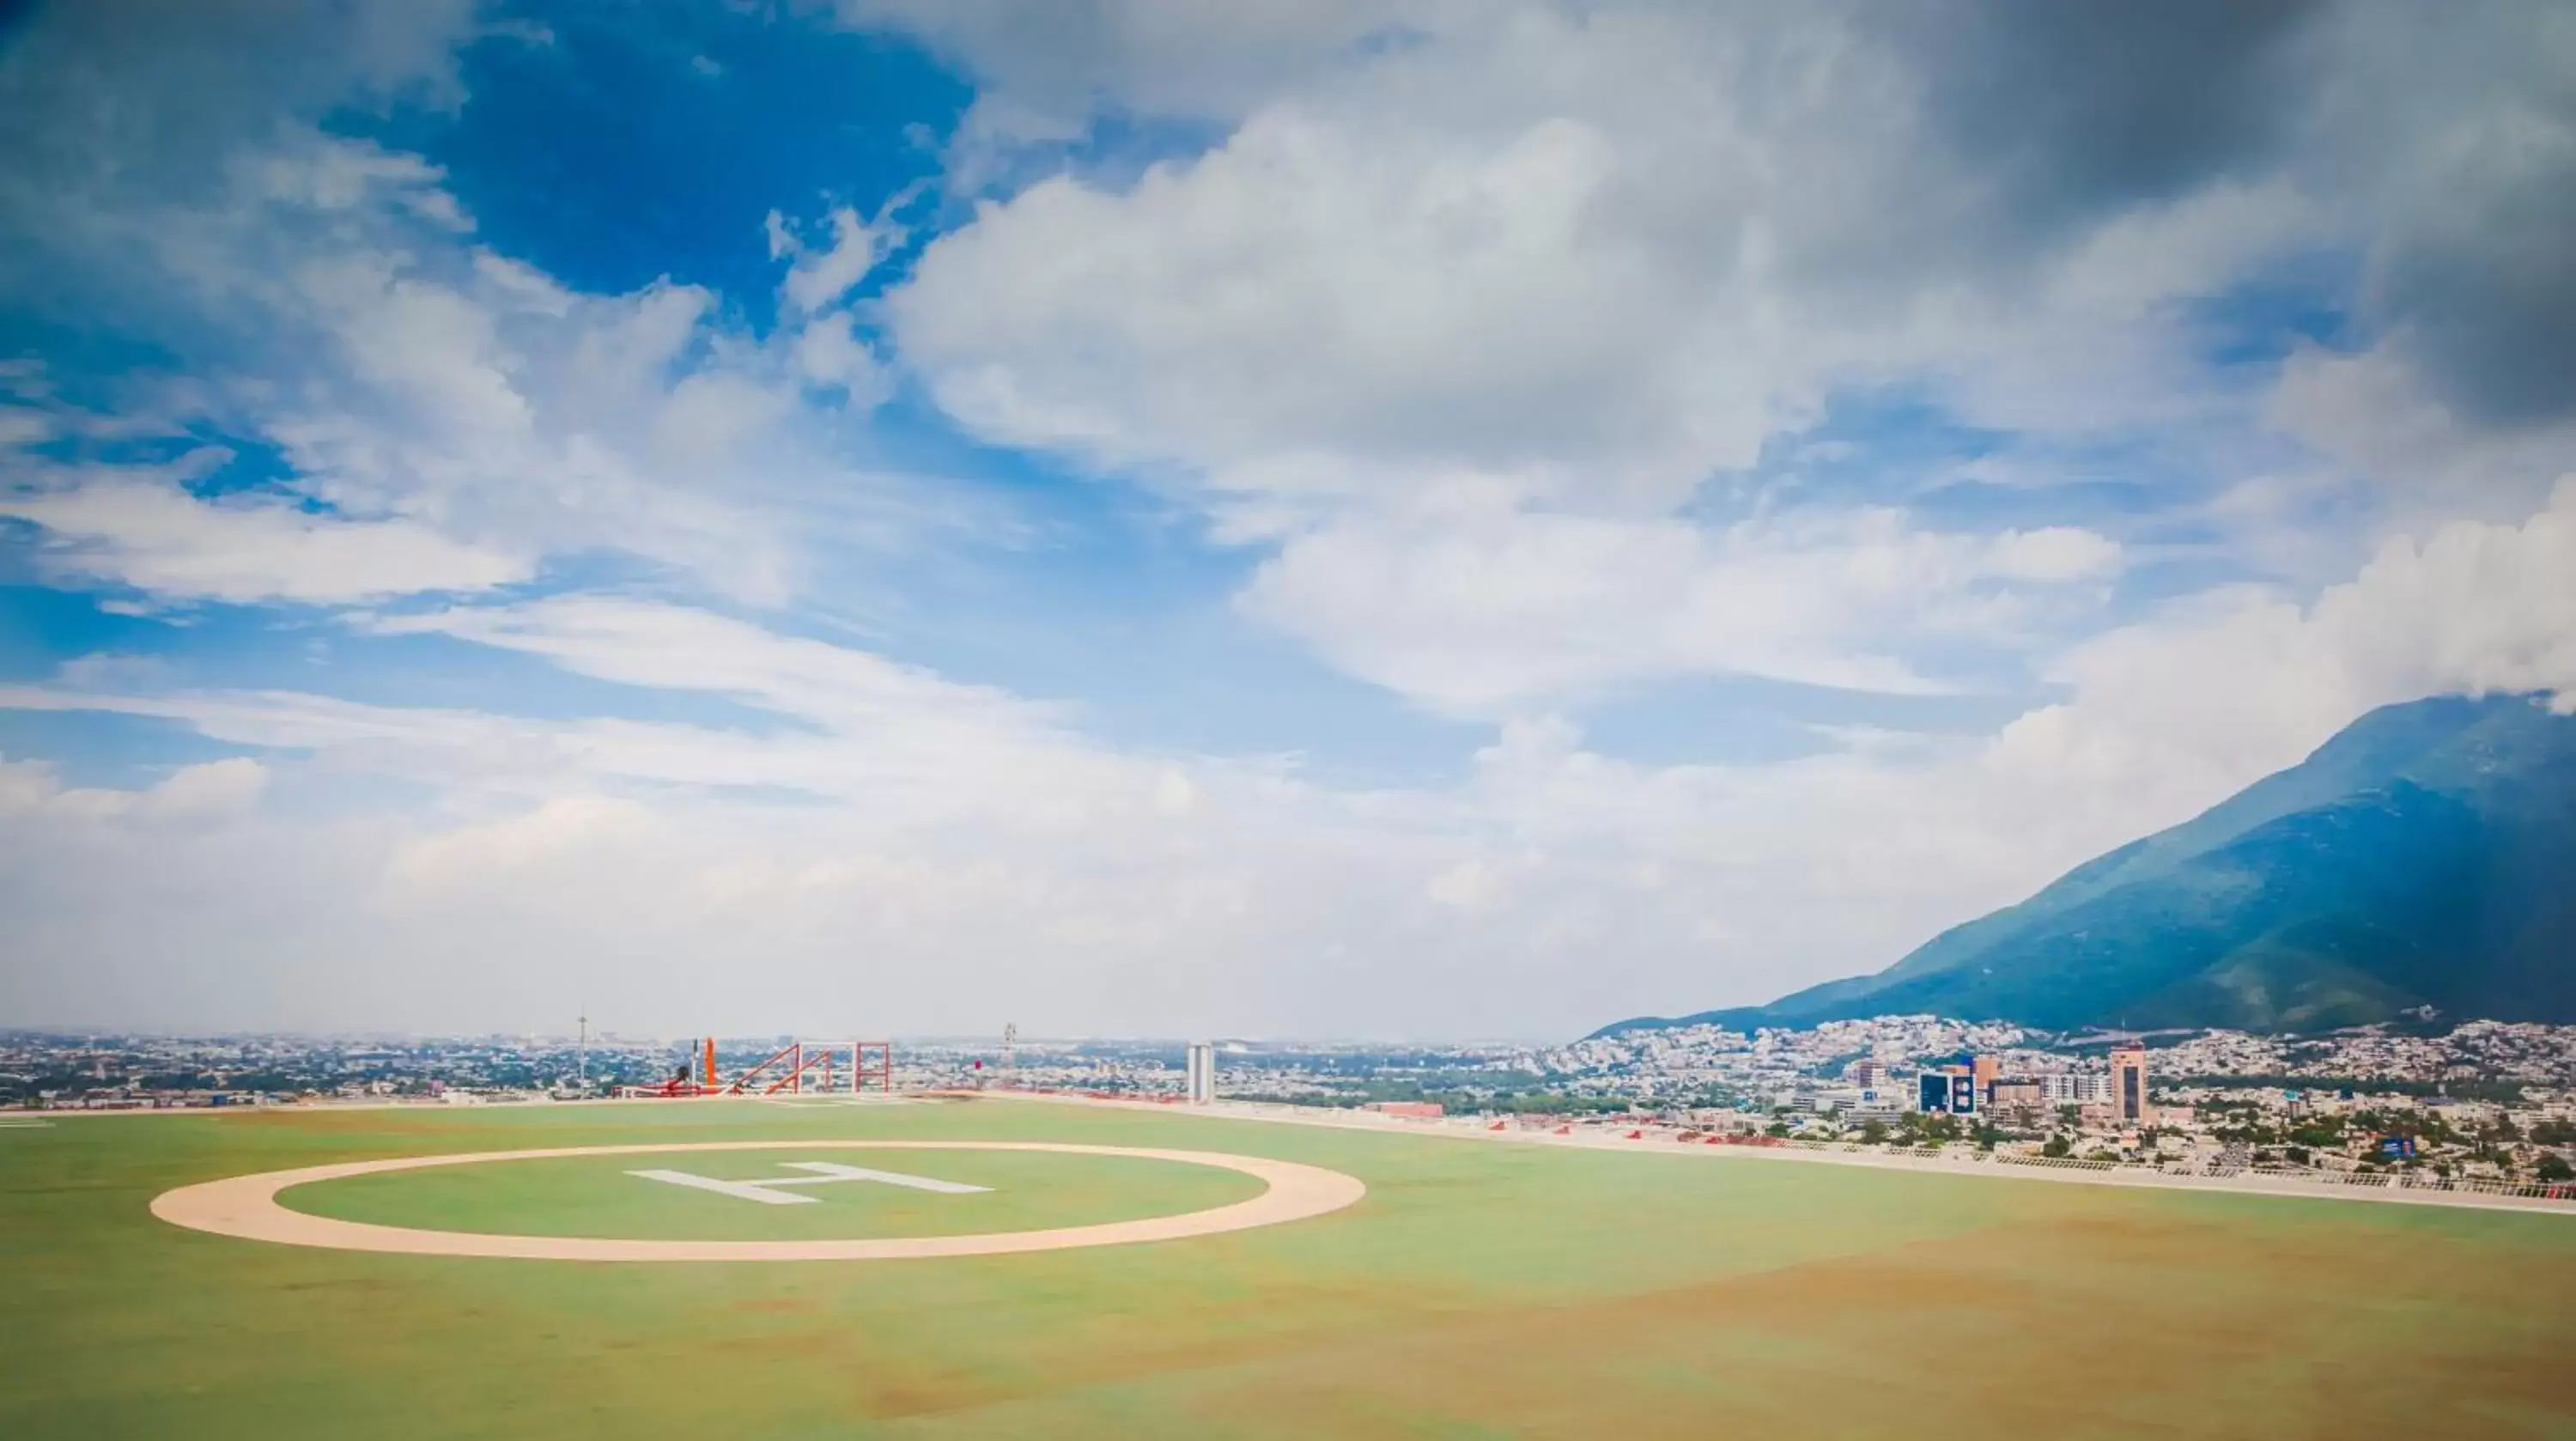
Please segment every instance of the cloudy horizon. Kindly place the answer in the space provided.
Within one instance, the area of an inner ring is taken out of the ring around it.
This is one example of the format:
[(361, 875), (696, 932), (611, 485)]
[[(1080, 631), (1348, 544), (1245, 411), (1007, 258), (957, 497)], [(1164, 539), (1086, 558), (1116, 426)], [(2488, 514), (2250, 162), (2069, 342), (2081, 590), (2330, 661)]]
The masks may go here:
[(828, 1033), (1562, 1038), (1623, 1017), (1745, 1004), (1867, 970), (2298, 759), (2368, 709), (2432, 694), (2576, 690), (2576, 10), (2529, 5), (1989, 5), (891, 0), (616, 11), (571, 4), (160, 4), (32, 5), (0, 27), (0, 1024), (408, 1032)]

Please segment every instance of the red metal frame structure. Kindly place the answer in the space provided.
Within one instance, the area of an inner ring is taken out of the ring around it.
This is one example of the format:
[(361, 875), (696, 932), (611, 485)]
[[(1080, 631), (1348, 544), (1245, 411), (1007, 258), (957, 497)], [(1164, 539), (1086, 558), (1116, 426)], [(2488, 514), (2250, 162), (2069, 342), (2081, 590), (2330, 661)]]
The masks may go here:
[(887, 1095), (893, 1094), (891, 1042), (887, 1041), (792, 1042), (728, 1079), (719, 1072), (714, 1039), (703, 1040), (692, 1075), (684, 1072), (653, 1088), (635, 1088), (631, 1094), (671, 1097), (760, 1095), (859, 1094), (872, 1086)]
[(720, 1094), (739, 1095), (753, 1093), (751, 1087), (772, 1067), (784, 1064), (786, 1068), (760, 1088), (758, 1094), (771, 1094), (783, 1089), (801, 1093), (801, 1082), (806, 1063), (804, 1044), (800, 1041), (791, 1043), (720, 1085)]
[(884, 1094), (890, 1096), (894, 1093), (892, 1078), (892, 1049), (890, 1041), (855, 1041), (851, 1043), (852, 1071), (849, 1092), (857, 1095), (863, 1088), (867, 1077), (872, 1071), (877, 1079), (877, 1087)]

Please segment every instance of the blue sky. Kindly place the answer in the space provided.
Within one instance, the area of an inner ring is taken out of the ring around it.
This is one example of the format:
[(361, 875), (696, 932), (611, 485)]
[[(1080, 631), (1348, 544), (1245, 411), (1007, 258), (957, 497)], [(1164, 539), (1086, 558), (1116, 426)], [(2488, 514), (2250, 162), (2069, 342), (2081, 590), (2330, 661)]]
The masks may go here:
[(1936, 26), (1871, 7), (1386, 3), (1198, 8), (1132, 0), (600, 8), (442, 1), (394, 8), (207, 4), (162, 27), (37, 4), (1, 32), (0, 425), (0, 906), (13, 922), (0, 1019), (59, 1024), (556, 1029), (581, 1010), (620, 1028), (1556, 1036), (1625, 1015), (1748, 1001), (1891, 962), (1925, 937), (2291, 761), (2368, 707), (2446, 690), (2559, 688), (2576, 653), (2576, 389), (2531, 380), (2569, 372), (2576, 266), (2551, 239), (2576, 197), (2576, 38), (2560, 16), (2499, 3), (2432, 19), (2342, 5), (2059, 14), (1979, 6)]

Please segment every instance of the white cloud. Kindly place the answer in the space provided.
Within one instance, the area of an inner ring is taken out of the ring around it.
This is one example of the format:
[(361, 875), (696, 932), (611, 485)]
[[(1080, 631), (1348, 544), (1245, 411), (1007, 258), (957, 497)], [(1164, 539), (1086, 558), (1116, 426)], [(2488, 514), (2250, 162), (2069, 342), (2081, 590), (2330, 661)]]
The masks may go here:
[(62, 787), (50, 766), (36, 762), (12, 762), (0, 756), (0, 814), (31, 821), (49, 818), (83, 823), (122, 822), (151, 827), (180, 827), (231, 820), (251, 812), (260, 802), (271, 773), (259, 760), (237, 757), (178, 768), (162, 781), (140, 790)]
[(142, 795), (141, 809), (156, 817), (185, 820), (205, 820), (241, 814), (257, 805), (267, 785), (270, 771), (259, 761), (245, 757), (236, 757), (181, 768)]
[[(1104, 114), (1174, 117), (1223, 125), (1228, 141), (1086, 215), (1045, 184), (986, 218), (1074, 225), (1072, 267), (1114, 285), (1146, 285), (1087, 257), (1103, 245), (1172, 262), (1160, 292), (1209, 302), (1243, 334), (1272, 328), (1245, 300), (1340, 269), (1354, 309), (1390, 294), (1359, 282), (1406, 273), (1397, 301), (1478, 285), (1479, 242), (1516, 234), (1533, 283), (1492, 294), (1490, 343), (1525, 338), (1514, 322), (1621, 269), (1657, 272), (1672, 324), (1658, 332), (1618, 307), (1600, 316), (1648, 374), (1687, 368), (1692, 320), (1715, 318), (1725, 351), (1761, 356), (1725, 379), (1791, 402), (1832, 370), (1929, 376), (1963, 406), (2089, 428), (2207, 404), (2202, 350), (2176, 342), (2169, 304), (2252, 275), (2280, 283), (2323, 256), (2362, 261), (2366, 282), (2344, 300), (2359, 327), (2403, 336), (2442, 394), (2494, 423), (2576, 414), (2562, 387), (2576, 271), (2557, 244), (2576, 194), (2576, 111), (2564, 84), (2576, 36), (2543, 7), (2477, 3), (2435, 15), (2368, 5), (2214, 6), (2189, 22), (2100, 8), (2035, 24), (1977, 11), (1874, 6), (1367, 3), (1199, 8), (1160, 0), (1091, 0), (1055, 6), (843, 0), (848, 23), (899, 28), (959, 61), (980, 83), (960, 144), (971, 177), (1018, 173), (1006, 152), (1016, 136), (1045, 158)], [(1472, 182), (1478, 167), (1547, 132), (1595, 140), (1577, 267), (1550, 264), (1540, 204), (1513, 207)], [(961, 391), (1048, 420), (1051, 378), (1021, 376), (1023, 395), (997, 398), (992, 376), (958, 376)], [(1348, 348), (1333, 314), (1271, 336), (1325, 357)], [(1420, 244), (1419, 216), (1461, 196), (1449, 239)], [(1459, 275), (1403, 262), (1406, 252), (1457, 262)], [(1157, 240), (1127, 225), (1147, 219), (1186, 233)], [(1378, 226), (1294, 228), (1362, 213)]]
[[(2384, 535), (2462, 512), (2493, 521), (2525, 513), (2576, 449), (2540, 375), (2563, 366), (2561, 223), (2575, 121), (2557, 87), (2570, 35), (2506, 7), (2449, 27), (2367, 8), (2214, 13), (2204, 34), (2105, 12), (2042, 27), (1860, 7), (1322, 7), (1293, 18), (1257, 66), (1152, 0), (1101, 0), (1037, 28), (996, 18), (1009, 7), (848, 4), (853, 22), (903, 26), (960, 59), (986, 83), (978, 107), (1027, 119), (1040, 142), (1125, 111), (1220, 121), (1222, 141), (1133, 175), (1058, 167), (932, 243), (886, 304), (898, 352), (944, 409), (981, 436), (1174, 489), (1207, 510), (1225, 539), (1280, 547), (1243, 602), (1354, 674), (1465, 709), (1707, 667), (1910, 685), (1907, 655), (1841, 646), (1810, 615), (1865, 612), (1867, 590), (1738, 610), (1726, 645), (1652, 639), (1705, 621), (1644, 605), (1651, 579), (1598, 592), (1607, 621), (1555, 620), (1549, 563), (1516, 585), (1492, 513), (1517, 504), (1565, 550), (1572, 516), (1644, 524), (1625, 545), (1651, 575), (1678, 575), (1683, 506), (1854, 391), (1929, 402), (1957, 422), (2187, 480), (2142, 527), (2207, 528), (2200, 563), (2313, 576)], [(2271, 304), (2315, 304), (2325, 274), (2357, 260), (2370, 278), (2335, 303), (2373, 347), (2350, 357), (2303, 349), (2278, 371), (2212, 354), (2280, 343)], [(2199, 502), (2248, 473), (2317, 495), (2351, 475), (2386, 490), (2267, 517)], [(1175, 81), (1155, 58), (1186, 44), (1214, 57)], [(2509, 424), (2461, 406), (2463, 385), (2519, 412)]]
[(2072, 649), (2054, 668), (2076, 699), (2023, 716), (1997, 742), (2087, 791), (2136, 787), (2161, 774), (2194, 794), (2231, 789), (2289, 763), (2369, 708), (2436, 693), (2547, 691), (2576, 693), (2576, 476), (2561, 481), (2547, 506), (2516, 525), (2454, 519), (2420, 536), (2393, 537), (2351, 580), (2328, 587), (2307, 604), (2256, 587), (2225, 591), (2180, 602), (2161, 617), (2103, 634)]
[(81, 474), (74, 488), (0, 496), (0, 515), (31, 522), (50, 533), (43, 559), (53, 569), (113, 581), (165, 597), (250, 602), (342, 603), (418, 592), (479, 590), (530, 579), (535, 568), (527, 556), (452, 540), (424, 525), (401, 521), (351, 521), (310, 512), (277, 497), (200, 501), (170, 483), (128, 469)]
[(2349, 355), (2304, 344), (2291, 355), (2266, 401), (2265, 420), (2355, 475), (2366, 477), (2383, 487), (2399, 524), (2420, 524), (2464, 509), (2492, 520), (2519, 513), (2535, 503), (2576, 457), (2576, 421), (2495, 427), (2464, 417), (2433, 392), (2402, 336)]
[[(196, 377), (169, 387), (168, 430), (215, 424), (276, 444), (291, 469), (282, 486), (352, 521), (513, 557), (517, 576), (543, 557), (618, 550), (727, 595), (774, 606), (790, 599), (822, 548), (867, 548), (962, 522), (962, 510), (902, 479), (850, 464), (832, 412), (872, 408), (891, 389), (883, 368), (844, 313), (823, 314), (758, 340), (733, 328), (710, 291), (661, 282), (623, 296), (579, 293), (529, 265), (477, 245), (440, 172), (413, 156), (289, 126), (230, 159), (226, 189), (192, 206), (138, 199), (93, 219), (132, 292), (159, 302), (148, 326), (198, 357)], [(388, 594), (423, 567), (390, 566), (363, 594)]]
[(978, 93), (953, 145), (950, 172), (971, 187), (1008, 162), (1003, 152), (1018, 144), (1069, 140), (1081, 134), (1096, 108), (1108, 102), (1151, 115), (1232, 121), (1285, 86), (1328, 73), (1378, 44), (1400, 44), (1427, 31), (1487, 24), (1493, 6), (1449, 0), (1254, 0), (1213, 7), (1182, 0), (1069, 0), (1033, 6), (1010, 0), (838, 0), (834, 7), (845, 25), (905, 30), (977, 76)]
[(1750, 384), (1752, 370), (1785, 359), (1766, 322), (1718, 293), (1737, 264), (1696, 245), (1688, 277), (1622, 252), (1614, 218), (1619, 151), (1596, 130), (1571, 120), (1542, 120), (1485, 148), (1286, 112), (1255, 117), (1219, 151), (1184, 166), (1158, 167), (1122, 196), (1067, 178), (1040, 183), (932, 245), (888, 303), (900, 351), (948, 411), (983, 435), (1012, 444), (1071, 451), (1106, 466), (1188, 465), (1221, 490), (1361, 492), (1407, 483), (1404, 468), (1479, 471), (1551, 497), (1589, 488), (1675, 497), (1717, 464), (1746, 464), (1781, 416), (1812, 404), (1795, 363), (1773, 384)]
[(906, 231), (884, 214), (874, 221), (865, 220), (849, 207), (836, 207), (828, 214), (831, 242), (820, 250), (808, 249), (787, 227), (779, 212), (771, 211), (766, 226), (773, 258), (794, 258), (780, 292), (785, 301), (800, 312), (815, 313), (833, 304), (855, 287), (903, 240)]
[(2010, 646), (2050, 608), (2088, 611), (2095, 596), (2067, 585), (2107, 581), (2119, 565), (2119, 547), (2089, 531), (2049, 530), (1982, 536), (1927, 533), (1892, 511), (1781, 516), (1714, 530), (1679, 521), (1628, 521), (1504, 511), (1477, 523), (1448, 514), (1412, 531), (1380, 524), (1332, 526), (1298, 536), (1261, 568), (1241, 599), (1248, 611), (1307, 641), (1339, 668), (1439, 709), (1477, 715), (1588, 697), (1624, 682), (1696, 673), (1734, 673), (1854, 689), (1921, 693), (1941, 688), (1903, 661), (1904, 650), (1930, 636), (1973, 636), (1981, 646)]
[(37, 444), (51, 438), (54, 426), (44, 413), (32, 407), (0, 406), (0, 447), (11, 447)]
[[(2167, 423), (2216, 401), (2173, 302), (2209, 295), (2316, 232), (2308, 206), (2283, 187), (2226, 181), (2170, 199), (2116, 205), (2060, 243), (2017, 234), (1999, 181), (1931, 139), (1924, 76), (1881, 30), (1824, 7), (1766, 14), (1610, 6), (1577, 14), (1533, 6), (1345, 64), (1328, 76), (1283, 72), (1219, 147), (1115, 187), (1068, 174), (1029, 186), (933, 244), (888, 303), (900, 351), (949, 411), (987, 437), (1119, 467), (1176, 467), (1218, 489), (1373, 494), (1466, 470), (1557, 505), (1669, 505), (1714, 471), (1751, 464), (1768, 438), (1811, 422), (1835, 386), (1919, 383), (1983, 420), (2077, 430)], [(1160, 12), (1115, 6), (1103, 25), (1152, 25)]]
[(647, 806), (614, 798), (575, 795), (552, 798), (523, 813), (487, 823), (467, 825), (422, 836), (405, 843), (386, 860), (387, 885), (416, 899), (429, 899), (513, 876), (523, 879), (565, 859), (612, 850), (628, 840), (647, 836), (658, 829), (658, 819)]
[[(1942, 926), (2025, 895), (2064, 867), (2191, 813), (2300, 756), (2369, 706), (2443, 689), (2576, 687), (2576, 482), (2515, 526), (2456, 521), (2401, 543), (2309, 602), (2250, 590), (2191, 601), (2069, 649), (2054, 673), (2068, 694), (1981, 738), (1848, 733), (1838, 747), (1781, 764), (1644, 766), (1587, 750), (1575, 726), (1549, 716), (1510, 721), (1457, 784), (1336, 790), (1270, 765), (1123, 752), (1083, 736), (1063, 710), (827, 644), (664, 605), (596, 597), (457, 609), (388, 625), (524, 652), (598, 680), (724, 697), (789, 723), (737, 728), (370, 706), (308, 695), (9, 688), (0, 706), (111, 710), (166, 719), (268, 754), (267, 800), (182, 829), (93, 835), (132, 803), (60, 803), (44, 775), (2, 766), (1, 902), (52, 937), (97, 896), (111, 844), (120, 875), (222, 877), (222, 885), (151, 893), (171, 923), (249, 940), (227, 964), (264, 977), (325, 977), (296, 1003), (306, 1024), (344, 1024), (382, 1002), (401, 967), (470, 952), (408, 1016), (424, 1027), (614, 991), (661, 1028), (749, 1024), (804, 1006), (894, 1030), (988, 1029), (1002, 1019), (1061, 1030), (1551, 1034), (1637, 1011), (1748, 1001), (1886, 963)], [(338, 788), (367, 773), (429, 788), (428, 810), (313, 811), (307, 779)], [(78, 971), (51, 964), (14, 979), (15, 1013), (62, 1014), (84, 990)], [(2005, 544), (1939, 562), (2062, 572)], [(82, 956), (130, 938), (117, 920), (45, 953)], [(258, 791), (243, 774), (191, 782), (217, 796)], [(263, 827), (257, 870), (234, 864), (252, 826)], [(290, 892), (304, 909), (281, 936), (273, 908)]]
[(840, 389), (853, 409), (864, 410), (884, 401), (892, 392), (892, 376), (872, 348), (856, 337), (850, 317), (830, 314), (810, 322), (797, 333), (790, 352), (798, 375), (814, 387)]
[(396, 206), (445, 230), (466, 230), (472, 227), (443, 186), (446, 173), (417, 156), (383, 150), (369, 143), (340, 142), (286, 151), (247, 154), (235, 163), (237, 187), (249, 199), (325, 212), (348, 212), (375, 205), (389, 196)]
[[(1899, 390), (1971, 424), (2042, 437), (2215, 449), (2212, 433), (2246, 428), (2252, 402), (2210, 369), (2193, 305), (2330, 233), (2327, 217), (2287, 180), (2218, 172), (2178, 191), (2083, 199), (2063, 225), (2020, 215), (2019, 175), (1940, 138), (1940, 80), (1891, 28), (1857, 10), (1726, 11), (1616, 6), (1425, 11), (1404, 44), (1261, 72), (1204, 110), (1237, 122), (1219, 145), (1123, 181), (1060, 173), (994, 202), (930, 245), (885, 303), (895, 349), (945, 411), (984, 438), (1147, 480), (1203, 507), (1227, 540), (1277, 547), (1240, 603), (1348, 672), (1447, 710), (1487, 713), (1674, 675), (1737, 672), (1888, 691), (1938, 688), (1912, 641), (1984, 621), (2004, 648), (2025, 648), (2077, 601), (2028, 591), (2106, 577), (2110, 542), (2072, 527), (2039, 527), (1982, 552), (1965, 537), (1761, 540), (1764, 527), (1707, 507), (1712, 476), (1750, 466), (1844, 391)], [(1069, 94), (1024, 46), (971, 21), (907, 15), (1014, 95)], [(1070, 47), (1107, 104), (1201, 107), (1127, 78), (1121, 49)], [(1182, 22), (1149, 5), (1109, 5), (1068, 24), (1090, 36), (1162, 35)], [(1812, 517), (1826, 529), (1884, 530), (1883, 500)]]
[(639, 687), (722, 696), (792, 723), (737, 727), (607, 719), (541, 720), (481, 712), (365, 705), (317, 695), (276, 692), (114, 692), (74, 686), (0, 688), (0, 706), (62, 710), (96, 709), (177, 720), (228, 743), (331, 754), (339, 764), (437, 784), (521, 796), (548, 796), (567, 785), (793, 792), (865, 805), (885, 820), (922, 824), (1002, 821), (1059, 835), (1108, 816), (1186, 816), (1189, 804), (1176, 805), (1170, 768), (1099, 751), (1074, 736), (1061, 709), (953, 681), (855, 649), (778, 635), (703, 611), (604, 597), (567, 598), (374, 622), (382, 634), (435, 633), (543, 657), (567, 671)]
[(1059, 712), (986, 687), (964, 685), (848, 647), (784, 636), (704, 611), (646, 600), (576, 594), (507, 607), (463, 608), (371, 623), (382, 633), (441, 633), (490, 646), (536, 654), (577, 673), (644, 687), (718, 693), (836, 730), (924, 711), (937, 711), (942, 725), (969, 724), (1031, 735), (1052, 728)]

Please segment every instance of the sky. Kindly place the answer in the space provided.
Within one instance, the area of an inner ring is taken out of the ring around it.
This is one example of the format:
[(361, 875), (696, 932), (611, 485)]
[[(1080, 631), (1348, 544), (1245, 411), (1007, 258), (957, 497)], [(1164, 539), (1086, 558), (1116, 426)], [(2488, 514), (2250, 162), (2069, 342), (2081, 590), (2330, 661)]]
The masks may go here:
[(704, 1033), (1566, 1038), (1619, 1018), (1746, 1003), (1865, 970), (2288, 764), (2371, 707), (2443, 692), (2576, 690), (2576, 11), (2530, 4), (1742, 4), (1551, 0), (869, 0), (673, 5), (98, 0), (0, 9), (0, 1024), (139, 1028)]

